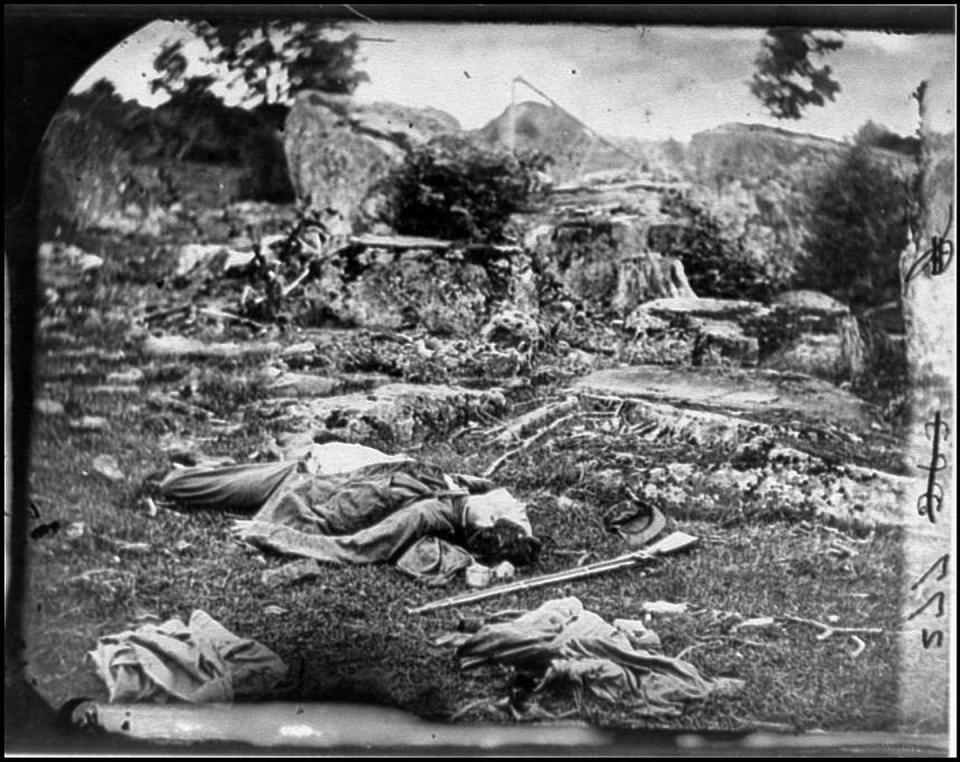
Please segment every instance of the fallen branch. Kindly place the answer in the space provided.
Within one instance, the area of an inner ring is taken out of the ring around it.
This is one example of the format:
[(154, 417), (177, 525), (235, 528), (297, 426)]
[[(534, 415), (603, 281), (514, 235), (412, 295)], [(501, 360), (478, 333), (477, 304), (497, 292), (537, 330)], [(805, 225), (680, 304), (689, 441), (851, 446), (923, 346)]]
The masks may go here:
[(555, 402), (541, 406), (522, 415), (506, 425), (505, 429), (494, 438), (494, 442), (501, 445), (506, 445), (513, 441), (517, 441), (541, 425), (548, 424), (560, 416), (571, 413), (578, 405), (577, 399), (572, 396), (560, 402)]
[(481, 475), (485, 478), (490, 478), (500, 467), (507, 460), (517, 454), (525, 450), (547, 433), (556, 428), (561, 424), (582, 415), (582, 413), (575, 413), (570, 415), (564, 416), (556, 420), (548, 426), (526, 439), (517, 447), (503, 454), (494, 461)]
[(874, 635), (883, 633), (883, 628), (855, 627), (837, 627), (816, 620), (798, 617), (788, 616), (779, 616), (778, 619), (790, 622), (809, 625), (815, 627), (818, 631), (816, 636), (817, 640), (824, 640), (836, 634), (865, 634)]

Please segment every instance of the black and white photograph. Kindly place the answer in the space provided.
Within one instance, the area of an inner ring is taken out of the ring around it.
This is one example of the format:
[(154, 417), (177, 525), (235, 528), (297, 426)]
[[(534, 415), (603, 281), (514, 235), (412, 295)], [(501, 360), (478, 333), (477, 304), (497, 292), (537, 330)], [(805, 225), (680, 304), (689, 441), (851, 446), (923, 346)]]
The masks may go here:
[(740, 6), (6, 5), (5, 10), (5, 751), (12, 755), (282, 754), (947, 756), (956, 753), (956, 527), (955, 6)]

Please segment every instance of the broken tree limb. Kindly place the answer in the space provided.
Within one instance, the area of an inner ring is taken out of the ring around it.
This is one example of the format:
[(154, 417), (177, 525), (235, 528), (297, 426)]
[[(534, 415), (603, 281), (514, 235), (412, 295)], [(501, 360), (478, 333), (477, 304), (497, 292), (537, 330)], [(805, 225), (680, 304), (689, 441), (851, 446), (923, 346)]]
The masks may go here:
[(518, 441), (535, 429), (540, 426), (549, 424), (558, 417), (571, 413), (578, 405), (577, 397), (569, 397), (564, 400), (543, 405), (518, 417), (508, 424), (504, 430), (494, 438), (494, 442), (501, 445), (506, 445), (514, 441)]
[(579, 416), (584, 415), (584, 413), (574, 413), (554, 420), (551, 424), (547, 426), (525, 440), (517, 447), (505, 453), (496, 459), (481, 475), (485, 478), (490, 478), (500, 467), (503, 463), (511, 457), (526, 449), (548, 432), (554, 429), (563, 423)]
[(519, 581), (484, 590), (454, 596), (407, 610), (411, 614), (423, 613), (449, 607), (468, 604), (507, 594), (580, 579), (632, 566), (644, 562), (648, 562), (659, 556), (677, 552), (690, 547), (698, 542), (698, 538), (683, 532), (675, 532), (644, 549), (585, 566)]
[(282, 298), (286, 298), (302, 284), (309, 276), (311, 272), (311, 266), (309, 263), (297, 278), (290, 284), (283, 289), (281, 293)]

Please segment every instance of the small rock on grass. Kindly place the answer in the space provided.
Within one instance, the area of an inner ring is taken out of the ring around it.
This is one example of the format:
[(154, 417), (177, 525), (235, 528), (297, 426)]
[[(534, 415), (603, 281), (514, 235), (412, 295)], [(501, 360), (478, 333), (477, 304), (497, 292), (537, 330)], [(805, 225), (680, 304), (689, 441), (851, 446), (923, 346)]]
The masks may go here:
[(143, 371), (137, 368), (132, 368), (128, 370), (113, 372), (107, 375), (107, 384), (130, 385), (134, 385), (139, 383), (144, 379), (144, 375)]
[(83, 416), (82, 418), (71, 421), (69, 425), (72, 430), (83, 432), (101, 432), (109, 430), (109, 425), (106, 419), (98, 416)]
[(34, 403), (34, 409), (41, 415), (47, 415), (51, 416), (64, 414), (65, 410), (63, 404), (55, 400), (47, 399), (36, 399)]
[(126, 479), (126, 475), (121, 471), (117, 462), (113, 456), (105, 455), (100, 455), (93, 460), (93, 472), (113, 483), (121, 482)]
[(72, 522), (66, 526), (63, 532), (64, 538), (70, 542), (74, 542), (82, 538), (89, 533), (89, 526), (84, 522)]
[(647, 615), (671, 616), (680, 615), (686, 613), (688, 608), (687, 602), (676, 603), (665, 601), (649, 601), (643, 603), (641, 607), (642, 612)]

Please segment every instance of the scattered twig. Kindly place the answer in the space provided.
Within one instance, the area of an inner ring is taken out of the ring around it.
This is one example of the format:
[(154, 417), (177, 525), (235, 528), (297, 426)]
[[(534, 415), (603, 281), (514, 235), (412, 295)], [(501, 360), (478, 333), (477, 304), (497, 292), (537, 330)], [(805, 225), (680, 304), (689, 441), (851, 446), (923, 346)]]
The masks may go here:
[(258, 328), (265, 329), (269, 327), (267, 324), (248, 318), (214, 308), (202, 308), (198, 310), (199, 313), (210, 317), (230, 319), (238, 321), (252, 326)]
[(449, 721), (455, 721), (474, 709), (487, 705), (488, 706), (495, 706), (496, 699), (486, 698), (482, 698), (470, 702), (460, 708), (450, 716)]
[(192, 303), (186, 303), (170, 308), (154, 312), (149, 312), (144, 314), (143, 318), (146, 322), (150, 322), (168, 317), (178, 313), (187, 311), (193, 306)]
[(577, 406), (578, 402), (574, 396), (559, 402), (552, 402), (534, 409), (520, 416), (513, 421), (507, 424), (502, 432), (494, 438), (494, 442), (501, 445), (506, 445), (513, 441), (517, 441), (541, 424), (550, 422), (560, 416), (571, 413)]
[(557, 419), (549, 425), (526, 439), (517, 447), (505, 453), (496, 459), (481, 475), (485, 478), (490, 478), (500, 467), (508, 459), (525, 450), (547, 433), (556, 428), (563, 423), (583, 415), (582, 413), (574, 413)]
[(788, 616), (780, 616), (779, 619), (790, 622), (809, 625), (815, 627), (818, 631), (816, 636), (817, 640), (824, 640), (836, 634), (883, 634), (883, 628), (855, 627), (836, 627), (816, 620), (798, 617)]
[(851, 658), (855, 659), (865, 650), (866, 646), (865, 642), (860, 638), (856, 635), (851, 635), (850, 638), (854, 643), (855, 647), (853, 651), (851, 651)]
[(287, 298), (294, 291), (309, 277), (312, 267), (309, 262), (300, 275), (290, 284), (281, 291), (281, 298)]
[(681, 660), (691, 652), (697, 649), (723, 643), (723, 639), (715, 639), (713, 640), (708, 640), (693, 644), (687, 647), (677, 654), (676, 659)]

